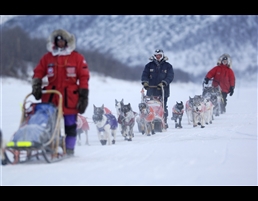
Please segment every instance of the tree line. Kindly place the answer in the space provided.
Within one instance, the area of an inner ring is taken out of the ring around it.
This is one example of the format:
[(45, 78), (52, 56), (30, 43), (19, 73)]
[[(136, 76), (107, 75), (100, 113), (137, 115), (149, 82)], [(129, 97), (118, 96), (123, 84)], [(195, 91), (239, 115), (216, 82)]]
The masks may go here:
[[(0, 46), (1, 53), (0, 62), (0, 75), (4, 77), (4, 76), (27, 80), (29, 71), (31, 67), (35, 67), (39, 61), (42, 56), (46, 53), (46, 39), (31, 38), (24, 30), (17, 26), (13, 28), (1, 31)], [(97, 51), (92, 51), (77, 49), (86, 59), (89, 66), (90, 72), (96, 72), (105, 76), (108, 76), (113, 78), (131, 81), (139, 81), (141, 77), (141, 73), (143, 69), (145, 64), (141, 65), (143, 66), (130, 67), (113, 58), (111, 55), (101, 53)], [(189, 74), (182, 71), (178, 69), (174, 69), (175, 77), (173, 82), (188, 82), (190, 79)]]

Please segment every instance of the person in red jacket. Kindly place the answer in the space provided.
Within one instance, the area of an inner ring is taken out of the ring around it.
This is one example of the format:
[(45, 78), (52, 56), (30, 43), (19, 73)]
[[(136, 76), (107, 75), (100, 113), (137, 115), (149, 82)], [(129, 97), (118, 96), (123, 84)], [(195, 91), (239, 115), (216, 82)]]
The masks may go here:
[(213, 78), (212, 85), (213, 86), (215, 87), (220, 86), (221, 91), (223, 99), (224, 105), (222, 103), (222, 112), (226, 112), (227, 98), (227, 94), (233, 95), (235, 86), (235, 76), (233, 71), (231, 67), (232, 66), (232, 62), (231, 58), (228, 54), (224, 54), (220, 56), (217, 63), (217, 66), (213, 67), (206, 75), (204, 80), (204, 84), (208, 84), (209, 80)]
[[(88, 106), (89, 82), (90, 75), (89, 72), (88, 65), (83, 55), (75, 51), (76, 45), (75, 36), (62, 29), (57, 29), (51, 33), (47, 41), (47, 53), (43, 55), (38, 64), (34, 69), (34, 73), (32, 79), (32, 93), (36, 100), (41, 100), (43, 102), (51, 102), (57, 106), (59, 98), (57, 95), (49, 94), (42, 94), (42, 90), (56, 89), (62, 94), (63, 100), (63, 109), (65, 129), (66, 139), (65, 138), (66, 146), (66, 153), (69, 155), (73, 155), (76, 142), (77, 115), (78, 113), (83, 114)], [(47, 75), (48, 85), (43, 87), (42, 84), (42, 79)]]

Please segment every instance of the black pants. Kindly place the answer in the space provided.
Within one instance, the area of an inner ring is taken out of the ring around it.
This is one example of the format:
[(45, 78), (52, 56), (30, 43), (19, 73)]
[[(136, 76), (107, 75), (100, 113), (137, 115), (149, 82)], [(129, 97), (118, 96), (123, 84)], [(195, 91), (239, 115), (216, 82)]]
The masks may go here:
[(222, 100), (223, 98), (221, 106), (222, 113), (226, 112), (227, 98), (227, 93), (223, 92), (222, 93)]
[(168, 112), (167, 103), (168, 97), (164, 97), (164, 120), (166, 124), (167, 122)]
[(223, 92), (222, 91), (222, 96), (224, 105), (226, 108), (227, 102), (227, 93)]

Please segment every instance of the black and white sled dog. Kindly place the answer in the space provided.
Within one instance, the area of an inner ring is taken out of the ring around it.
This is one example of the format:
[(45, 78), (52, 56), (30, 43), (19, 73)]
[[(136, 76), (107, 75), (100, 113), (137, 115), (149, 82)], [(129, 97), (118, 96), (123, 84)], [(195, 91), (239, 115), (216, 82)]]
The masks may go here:
[(130, 103), (126, 104), (123, 103), (123, 102), (119, 102), (121, 103), (121, 111), (118, 118), (118, 122), (121, 126), (122, 130), (122, 134), (125, 140), (132, 141), (132, 139), (134, 136), (133, 127), (134, 129), (135, 122), (135, 118), (137, 114), (137, 113), (133, 111)]
[[(172, 108), (172, 115), (171, 120), (174, 120), (175, 122), (175, 128), (182, 128), (182, 124), (181, 123), (184, 112), (184, 105), (182, 101), (180, 102), (176, 102), (176, 103)], [(179, 121), (177, 124), (177, 120)]]
[(92, 118), (94, 123), (95, 123), (98, 133), (98, 137), (102, 145), (106, 145), (108, 142), (108, 145), (111, 145), (111, 136), (113, 137), (112, 142), (112, 144), (115, 144), (116, 138), (116, 133), (118, 125), (117, 119), (116, 118), (113, 114), (109, 113), (105, 113), (104, 107), (104, 103), (101, 107), (97, 107), (94, 105), (93, 104), (94, 109), (94, 113)]
[(5, 142), (3, 138), (3, 135), (1, 129), (0, 130), (0, 148), (1, 154), (0, 152), (1, 156), (1, 164), (3, 165), (7, 165), (7, 158), (5, 152)]

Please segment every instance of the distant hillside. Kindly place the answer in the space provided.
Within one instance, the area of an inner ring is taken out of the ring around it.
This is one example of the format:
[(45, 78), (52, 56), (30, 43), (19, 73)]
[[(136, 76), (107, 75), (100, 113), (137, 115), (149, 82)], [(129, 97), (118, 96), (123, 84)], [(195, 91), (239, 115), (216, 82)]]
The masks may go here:
[[(27, 80), (31, 80), (31, 73), (33, 69), (38, 63), (40, 59), (46, 52), (46, 40), (41, 38), (30, 38), (26, 32), (19, 27), (14, 27), (14, 28), (3, 30), (1, 36), (2, 41), (1, 44), (1, 49), (2, 49), (0, 61), (1, 76), (5, 76), (18, 78)], [(118, 60), (113, 58), (111, 55), (101, 53), (95, 50), (90, 51), (82, 49), (75, 49), (78, 51), (85, 57), (91, 72), (95, 72), (102, 75), (124, 80), (139, 81), (141, 77), (141, 73), (143, 69), (143, 66), (132, 68)], [(187, 82), (191, 81), (189, 74), (184, 72), (177, 68), (175, 71), (176, 76), (175, 77), (174, 82)]]
[(153, 15), (120, 15), (116, 16), (108, 15), (55, 15), (33, 16), (18, 16), (6, 22), (2, 25), (3, 30), (13, 27), (18, 25), (28, 33), (33, 38), (46, 38), (54, 29), (63, 28), (75, 34), (78, 48), (88, 51), (95, 51), (109, 55), (129, 67), (144, 66), (155, 49), (160, 48), (164, 50), (174, 68), (191, 74), (191, 76), (200, 79), (204, 76), (208, 69), (212, 68), (216, 63), (217, 58), (224, 53), (229, 53), (233, 61), (233, 68), (239, 78), (251, 78), (255, 79), (257, 74), (257, 30), (258, 24), (257, 16), (253, 15), (234, 15), (226, 16), (196, 15), (192, 16), (168, 15), (169, 16)]

